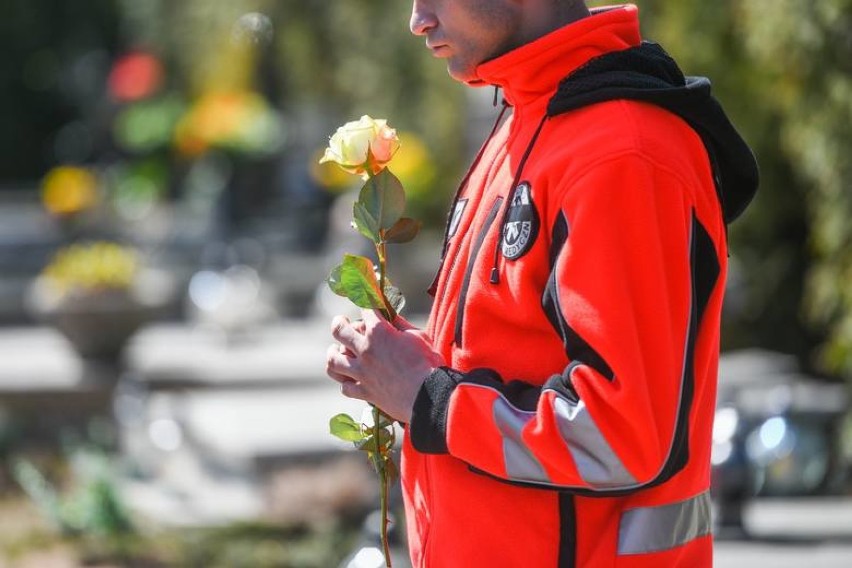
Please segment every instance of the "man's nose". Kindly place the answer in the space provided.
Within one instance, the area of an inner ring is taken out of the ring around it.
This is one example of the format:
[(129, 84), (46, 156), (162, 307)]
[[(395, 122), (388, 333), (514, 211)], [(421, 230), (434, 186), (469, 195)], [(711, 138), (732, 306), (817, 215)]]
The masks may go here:
[(425, 34), (437, 25), (437, 19), (432, 10), (427, 7), (427, 3), (422, 0), (413, 0), (412, 13), (410, 21), (410, 30), (412, 34), (420, 36)]

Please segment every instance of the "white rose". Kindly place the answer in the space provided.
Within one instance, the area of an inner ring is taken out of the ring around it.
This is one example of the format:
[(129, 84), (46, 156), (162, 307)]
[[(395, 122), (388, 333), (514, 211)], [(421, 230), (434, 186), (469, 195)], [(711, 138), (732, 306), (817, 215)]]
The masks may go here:
[(339, 128), (331, 138), (320, 163), (334, 162), (348, 172), (360, 175), (366, 179), (369, 175), (378, 173), (384, 168), (399, 148), (399, 140), (395, 129), (388, 127), (385, 119), (373, 119), (365, 114), (357, 121), (348, 122)]

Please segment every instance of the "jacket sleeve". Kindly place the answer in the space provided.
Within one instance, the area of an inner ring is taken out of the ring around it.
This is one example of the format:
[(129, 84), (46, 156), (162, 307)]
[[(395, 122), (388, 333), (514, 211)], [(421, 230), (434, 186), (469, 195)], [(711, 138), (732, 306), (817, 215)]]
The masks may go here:
[(418, 394), (409, 431), (414, 448), (424, 453), (448, 453), (466, 462), (474, 469), (507, 481), (595, 494), (628, 492), (663, 481), (684, 467), (688, 453), (688, 425), (693, 387), (693, 355), (702, 314), (720, 274), (717, 247), (697, 218), (690, 189), (675, 173), (643, 156), (632, 152), (595, 165), (565, 186), (551, 223), (551, 272), (539, 305), (529, 309), (543, 309), (564, 344), (568, 364), (539, 387), (515, 377), (502, 378), (493, 369), (477, 369), (467, 372), (442, 367), (429, 376)]

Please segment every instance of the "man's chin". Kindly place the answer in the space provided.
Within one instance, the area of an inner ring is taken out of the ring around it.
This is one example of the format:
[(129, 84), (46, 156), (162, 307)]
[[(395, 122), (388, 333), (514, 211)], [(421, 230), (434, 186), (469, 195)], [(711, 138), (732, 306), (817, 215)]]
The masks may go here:
[(447, 70), (450, 77), (459, 82), (471, 85), (475, 85), (482, 82), (475, 73), (475, 69), (466, 68), (460, 69), (455, 67), (450, 63), (448, 63)]

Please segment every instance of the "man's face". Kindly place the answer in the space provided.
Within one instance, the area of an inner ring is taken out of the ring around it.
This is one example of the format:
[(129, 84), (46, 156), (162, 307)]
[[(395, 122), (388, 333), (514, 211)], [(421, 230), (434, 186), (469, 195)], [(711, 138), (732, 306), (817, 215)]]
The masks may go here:
[(414, 0), (410, 25), (411, 33), (426, 37), (426, 44), (435, 57), (447, 59), (448, 73), (457, 81), (469, 81), (474, 79), (477, 65), (517, 47), (522, 43), (520, 9), (518, 0)]

